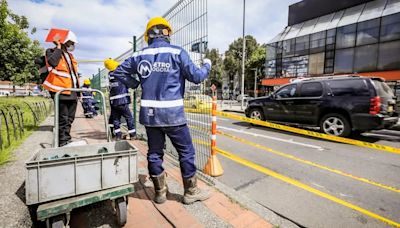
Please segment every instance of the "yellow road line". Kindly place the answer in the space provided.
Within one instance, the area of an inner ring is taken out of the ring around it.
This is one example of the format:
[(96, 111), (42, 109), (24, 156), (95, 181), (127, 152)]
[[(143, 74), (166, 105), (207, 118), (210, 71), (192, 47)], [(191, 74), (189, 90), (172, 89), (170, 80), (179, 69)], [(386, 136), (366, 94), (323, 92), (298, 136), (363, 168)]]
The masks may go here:
[(387, 152), (398, 154), (400, 154), (400, 148), (391, 147), (379, 144), (370, 143), (362, 141), (346, 138), (325, 134), (307, 130), (296, 128), (278, 124), (272, 123), (265, 121), (257, 120), (225, 112), (217, 111), (217, 115), (223, 117), (231, 119), (236, 120), (242, 121), (254, 124), (272, 128), (304, 135), (310, 136), (327, 140), (339, 142), (358, 146), (363, 147), (370, 148)]
[(249, 161), (218, 148), (216, 149), (221, 155), (238, 163), (268, 175), (295, 186), (317, 195), (324, 198), (346, 207), (350, 208), (363, 214), (373, 218), (381, 221), (395, 227), (400, 227), (400, 223), (396, 222), (365, 209), (333, 196), (319, 190), (311, 187), (303, 183), (278, 173)]
[(325, 166), (312, 162), (308, 160), (302, 159), (292, 155), (286, 154), (282, 152), (276, 151), (272, 149), (245, 139), (241, 138), (225, 133), (221, 131), (218, 131), (220, 134), (227, 137), (248, 145), (255, 147), (274, 154), (281, 156), (309, 165), (325, 170), (356, 180), (362, 182), (369, 184), (388, 190), (395, 192), (400, 193), (400, 189), (394, 188), (396, 187), (389, 186), (373, 181), (369, 180), (365, 178), (355, 176), (351, 174)]

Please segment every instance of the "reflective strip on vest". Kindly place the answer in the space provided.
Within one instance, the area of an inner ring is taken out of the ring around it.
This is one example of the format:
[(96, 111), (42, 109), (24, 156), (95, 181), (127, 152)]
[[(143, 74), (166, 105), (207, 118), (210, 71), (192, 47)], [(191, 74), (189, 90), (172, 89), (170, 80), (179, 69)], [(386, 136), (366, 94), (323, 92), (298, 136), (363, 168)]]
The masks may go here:
[(179, 55), (181, 52), (181, 50), (176, 48), (166, 47), (160, 47), (158, 48), (151, 48), (145, 49), (141, 51), (137, 52), (133, 54), (133, 57), (135, 57), (143, 55), (154, 55), (162, 53), (167, 53)]
[(126, 96), (130, 96), (130, 94), (126, 93), (124, 94), (122, 94), (110, 97), (110, 100), (113, 100), (126, 97)]
[(141, 100), (141, 107), (145, 107), (162, 108), (169, 108), (183, 106), (183, 99), (178, 99), (180, 100), (169, 100), (165, 101), (151, 100)]
[(82, 96), (82, 98), (93, 99), (93, 96)]
[(48, 71), (53, 73), (59, 76), (67, 78), (70, 78), (71, 76), (69, 73), (63, 72), (57, 70), (52, 68), (53, 67), (49, 67), (48, 70)]
[(57, 91), (59, 91), (65, 89), (64, 87), (61, 87), (54, 85), (47, 81), (45, 81), (44, 80), (43, 85), (45, 85)]

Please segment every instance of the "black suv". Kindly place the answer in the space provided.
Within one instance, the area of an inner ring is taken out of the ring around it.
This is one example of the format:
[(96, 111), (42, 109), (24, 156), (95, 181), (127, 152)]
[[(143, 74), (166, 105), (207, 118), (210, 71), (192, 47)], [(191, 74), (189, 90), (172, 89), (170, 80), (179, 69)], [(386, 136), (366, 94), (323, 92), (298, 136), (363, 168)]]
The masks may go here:
[(298, 79), (289, 84), (283, 86), (269, 96), (250, 100), (245, 111), (246, 116), (251, 118), (294, 125), (320, 127), (321, 131), (327, 134), (339, 136), (347, 136), (354, 132), (360, 133), (366, 131), (388, 128), (396, 124), (399, 118), (396, 109), (396, 103), (395, 96), (392, 91), (383, 79), (348, 75), (350, 76), (340, 76), (318, 77), (302, 79)]

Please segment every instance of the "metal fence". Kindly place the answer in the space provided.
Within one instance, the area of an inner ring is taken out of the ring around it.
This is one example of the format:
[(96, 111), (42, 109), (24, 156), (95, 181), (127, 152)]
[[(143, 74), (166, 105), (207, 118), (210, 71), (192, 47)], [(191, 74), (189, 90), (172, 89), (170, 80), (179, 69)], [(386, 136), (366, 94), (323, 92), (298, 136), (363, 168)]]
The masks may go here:
[[(53, 104), (51, 100), (43, 100), (45, 101), (30, 102), (26, 101), (22, 102), (18, 102), (18, 104), (12, 104), (12, 102), (0, 102), (0, 151), (9, 148), (14, 142), (19, 140), (24, 137), (26, 132), (33, 129), (39, 125), (41, 121), (45, 119), (48, 115), (52, 113), (53, 109)], [(6, 97), (3, 101), (7, 101)]]
[[(189, 54), (194, 63), (200, 65), (204, 57), (204, 54), (207, 49), (208, 41), (207, 8), (207, 0), (180, 0), (168, 11), (162, 16), (170, 22), (173, 29), (173, 34), (171, 37), (171, 43), (183, 47)], [(186, 81), (186, 91), (184, 103), (186, 114), (196, 150), (196, 161), (198, 169), (202, 171), (210, 156), (211, 146), (211, 112), (212, 100), (210, 96), (206, 95), (205, 83), (197, 85)], [(117, 61), (121, 62), (130, 57), (136, 50), (140, 50), (146, 46), (143, 35), (134, 40), (134, 46), (116, 58)], [(94, 82), (105, 82), (99, 85), (104, 91), (107, 86), (107, 79), (108, 71), (102, 68), (94, 78)], [(169, 140), (167, 140), (166, 151), (171, 155), (177, 159), (178, 155)], [(136, 122), (138, 119), (138, 113), (140, 105), (141, 89), (135, 90), (137, 99), (133, 106), (137, 105), (136, 118)], [(136, 123), (138, 135), (146, 136), (144, 126)], [(136, 108), (132, 107), (133, 111)]]

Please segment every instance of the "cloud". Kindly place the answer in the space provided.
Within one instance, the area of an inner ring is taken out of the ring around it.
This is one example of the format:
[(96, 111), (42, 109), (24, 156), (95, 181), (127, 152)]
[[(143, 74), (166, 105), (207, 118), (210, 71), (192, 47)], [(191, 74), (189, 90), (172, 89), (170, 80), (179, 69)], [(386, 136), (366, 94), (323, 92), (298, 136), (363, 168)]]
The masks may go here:
[[(52, 0), (9, 0), (9, 6), (13, 12), (27, 17), (32, 28), (37, 26), (38, 32), (31, 37), (39, 40), (46, 49), (53, 45), (43, 42), (47, 33), (46, 29), (54, 27), (71, 29), (77, 34), (79, 43), (76, 48), (75, 55), (77, 59), (102, 59), (110, 57), (116, 57), (131, 48), (130, 42), (133, 35), (141, 36), (144, 32), (147, 21), (152, 17), (165, 14), (177, 1), (172, 0)], [(242, 36), (243, 0), (208, 0), (208, 39), (210, 48), (218, 48), (222, 54), (234, 40)], [(266, 43), (284, 28), (287, 24), (287, 17), (288, 5), (295, 3), (298, 0), (253, 0), (246, 2), (246, 34), (253, 35), (259, 43)], [(80, 64), (80, 71), (85, 75), (91, 75), (97, 72), (97, 67), (102, 67), (101, 63), (96, 64)]]

